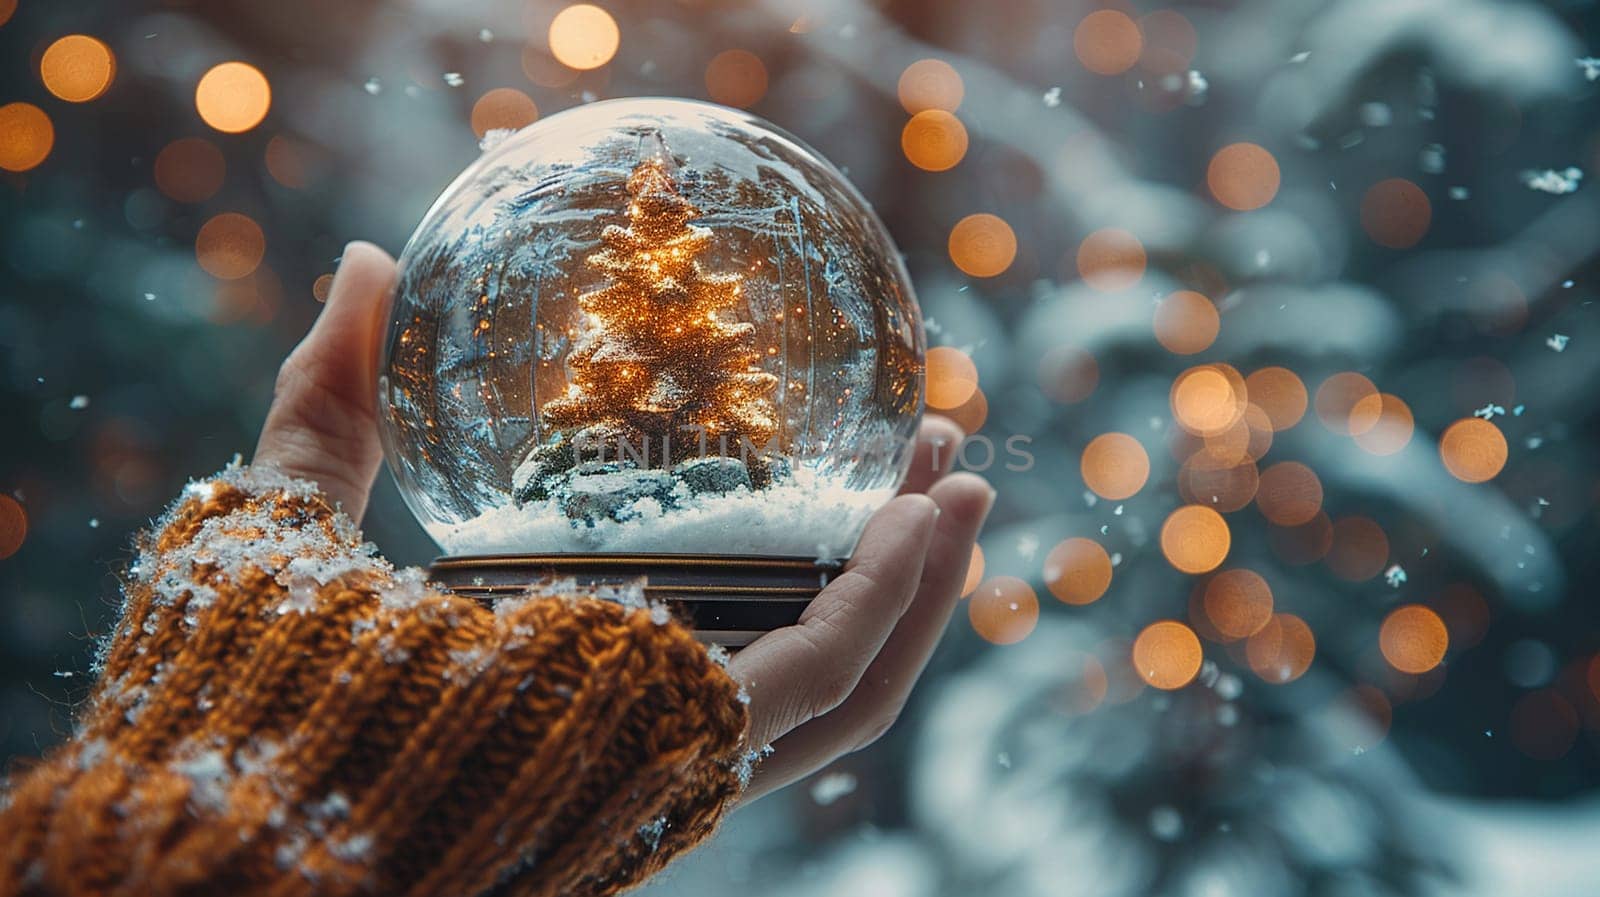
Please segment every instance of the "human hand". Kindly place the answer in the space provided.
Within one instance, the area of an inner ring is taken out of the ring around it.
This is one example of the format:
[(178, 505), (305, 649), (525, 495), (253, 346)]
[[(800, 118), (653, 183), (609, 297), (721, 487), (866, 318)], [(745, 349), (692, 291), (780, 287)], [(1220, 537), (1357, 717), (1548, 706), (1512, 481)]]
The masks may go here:
[[(847, 568), (812, 603), (798, 624), (765, 635), (733, 657), (728, 670), (751, 694), (749, 742), (773, 747), (773, 754), (759, 765), (744, 799), (754, 799), (816, 771), (837, 757), (870, 745), (891, 726), (928, 660), (958, 600), (974, 542), (993, 499), (993, 491), (980, 477), (967, 473), (944, 476), (963, 434), (950, 420), (931, 416), (924, 423), (903, 493), (872, 517)], [(255, 462), (274, 464), (288, 474), (313, 481), (354, 519), (360, 520), (383, 457), (377, 427), (375, 370), (396, 277), (396, 262), (372, 244), (354, 243), (347, 247), (322, 315), (280, 368), (273, 402), (257, 446)]]

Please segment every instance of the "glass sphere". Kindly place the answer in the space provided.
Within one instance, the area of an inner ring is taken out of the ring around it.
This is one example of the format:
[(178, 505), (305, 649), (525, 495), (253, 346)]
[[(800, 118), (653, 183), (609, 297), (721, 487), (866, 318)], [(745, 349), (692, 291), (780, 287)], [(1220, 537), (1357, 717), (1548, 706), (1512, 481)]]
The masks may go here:
[(626, 99), (586, 105), (543, 120), (491, 146), (433, 205), (403, 252), (400, 281), (379, 370), (380, 419), (386, 454), (405, 500), (432, 537), (451, 555), (586, 553), (732, 554), (837, 559), (849, 556), (868, 516), (893, 496), (904, 478), (922, 408), (924, 337), (913, 290), (898, 253), (876, 215), (840, 172), (796, 138), (749, 114), (704, 103), (670, 99)]

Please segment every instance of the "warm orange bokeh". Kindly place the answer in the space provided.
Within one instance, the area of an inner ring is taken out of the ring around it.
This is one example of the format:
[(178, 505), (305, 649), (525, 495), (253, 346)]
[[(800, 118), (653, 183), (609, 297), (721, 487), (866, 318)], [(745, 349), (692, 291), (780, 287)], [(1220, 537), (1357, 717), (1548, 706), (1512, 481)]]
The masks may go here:
[(1217, 337), (1220, 327), (1220, 318), (1215, 305), (1205, 296), (1189, 290), (1179, 290), (1164, 298), (1158, 305), (1154, 315), (1153, 327), (1157, 341), (1170, 352), (1180, 355), (1196, 354), (1210, 347)]
[(981, 583), (968, 601), (969, 620), (975, 631), (988, 642), (1001, 645), (1017, 643), (1026, 638), (1036, 626), (1039, 613), (1038, 597), (1027, 583), (1015, 577), (1000, 576)]
[(1494, 478), (1503, 468), (1508, 458), (1508, 445), (1503, 433), (1490, 421), (1475, 417), (1460, 419), (1446, 429), (1440, 439), (1439, 450), (1444, 466), (1454, 477), (1469, 483), (1481, 483)]
[(1246, 658), (1253, 672), (1264, 681), (1274, 684), (1285, 684), (1296, 680), (1308, 670), (1315, 656), (1316, 642), (1310, 627), (1298, 616), (1280, 613), (1274, 615), (1263, 628), (1250, 637), (1246, 645)]
[(1199, 639), (1187, 625), (1172, 620), (1154, 622), (1143, 629), (1135, 639), (1131, 653), (1134, 669), (1145, 682), (1158, 689), (1175, 690), (1189, 684), (1199, 672), (1203, 661), (1203, 652)]
[(1099, 599), (1109, 587), (1113, 574), (1112, 561), (1102, 546), (1091, 540), (1083, 538), (1068, 538), (1053, 548), (1046, 558), (1043, 571), (1044, 581), (1051, 593), (1062, 602), (1072, 605), (1087, 605)]
[(207, 221), (201, 228), (195, 242), (196, 255), (201, 267), (213, 276), (226, 280), (233, 280), (249, 276), (260, 265), (265, 253), (265, 239), (262, 229), (254, 220), (243, 214), (229, 212), (220, 214)]
[(564, 9), (553, 18), (548, 33), (548, 40), (551, 52), (555, 59), (570, 68), (578, 70), (589, 70), (601, 67), (613, 59), (620, 45), (620, 32), (614, 18), (602, 8), (591, 4), (575, 4)]
[(1399, 671), (1410, 674), (1422, 674), (1434, 669), (1442, 660), (1449, 646), (1447, 627), (1437, 613), (1421, 605), (1412, 604), (1399, 607), (1389, 613), (1381, 625), (1379, 636), (1380, 651), (1389, 664)]
[(1352, 407), (1349, 426), (1357, 445), (1369, 453), (1381, 456), (1392, 455), (1402, 450), (1410, 441), (1414, 432), (1414, 420), (1409, 406), (1397, 396), (1385, 393), (1379, 393), (1363, 397)]
[(952, 229), (948, 241), (948, 252), (953, 263), (966, 274), (976, 277), (994, 277), (1008, 269), (1015, 258), (1017, 251), (1017, 240), (1009, 224), (995, 214), (979, 213), (962, 218)]
[[(1330, 376), (1318, 387), (1314, 401), (1316, 412), (1319, 418), (1328, 429), (1340, 435), (1352, 435), (1351, 416), (1354, 409), (1362, 400), (1378, 394), (1376, 387), (1367, 377), (1355, 372), (1341, 372)], [(1376, 415), (1371, 422), (1376, 423)]]
[(1139, 61), (1143, 44), (1139, 25), (1124, 12), (1108, 9), (1102, 9), (1090, 13), (1081, 20), (1075, 29), (1073, 40), (1076, 56), (1086, 69), (1097, 74), (1106, 75), (1119, 74), (1126, 71)]
[(1076, 256), (1077, 269), (1081, 278), (1092, 288), (1102, 292), (1119, 292), (1130, 289), (1140, 281), (1146, 268), (1147, 258), (1143, 245), (1133, 233), (1119, 228), (1103, 228), (1087, 235), (1080, 244)]
[(1259, 406), (1265, 413), (1275, 431), (1283, 431), (1296, 425), (1302, 419), (1308, 404), (1308, 396), (1306, 388), (1298, 376), (1286, 368), (1273, 366), (1256, 370), (1245, 379), (1250, 402)]
[(52, 43), (42, 56), (40, 62), (40, 75), (45, 86), (54, 96), (65, 101), (78, 103), (91, 101), (100, 97), (110, 88), (116, 73), (115, 55), (105, 43), (89, 35), (76, 34), (65, 36)]
[(271, 107), (272, 93), (268, 80), (256, 67), (243, 62), (233, 61), (220, 64), (208, 70), (198, 83), (195, 94), (195, 104), (200, 117), (212, 128), (225, 133), (242, 133), (257, 127), (266, 116)]
[(951, 169), (963, 159), (968, 147), (968, 135), (960, 120), (951, 112), (931, 108), (915, 114), (906, 124), (901, 134), (901, 147), (908, 161), (920, 169), (937, 172)]
[(9, 495), (0, 494), (0, 560), (10, 557), (18, 551), (26, 540), (28, 529), (28, 518), (25, 508)]
[(1131, 497), (1145, 485), (1150, 471), (1150, 462), (1146, 450), (1134, 437), (1123, 433), (1107, 433), (1096, 437), (1085, 448), (1081, 458), (1080, 468), (1085, 484), (1096, 494), (1106, 499), (1118, 501)]
[(1272, 465), (1261, 473), (1256, 499), (1260, 511), (1269, 521), (1280, 526), (1291, 527), (1303, 525), (1313, 520), (1321, 509), (1324, 493), (1320, 479), (1309, 467), (1299, 462), (1285, 461)]
[(1225, 146), (1216, 152), (1209, 163), (1206, 177), (1207, 185), (1216, 201), (1231, 209), (1242, 211), (1257, 209), (1270, 203), (1279, 189), (1281, 176), (1278, 164), (1272, 154), (1261, 146), (1252, 143), (1242, 142)]
[(1200, 505), (1186, 505), (1175, 510), (1168, 516), (1161, 529), (1160, 542), (1163, 554), (1173, 567), (1184, 573), (1197, 574), (1213, 570), (1225, 560), (1231, 545), (1231, 534), (1226, 522), (1216, 510)]
[(954, 408), (935, 409), (941, 414), (956, 423), (964, 433), (971, 435), (980, 431), (987, 420), (989, 410), (987, 398), (981, 388), (976, 388), (966, 401)]
[(953, 347), (941, 346), (929, 350), (925, 361), (927, 390), (926, 403), (930, 409), (942, 410), (959, 408), (971, 398), (978, 388), (978, 372), (971, 358), (959, 349)]
[(897, 85), (898, 98), (906, 112), (912, 115), (928, 110), (953, 112), (959, 107), (964, 95), (964, 85), (961, 77), (949, 64), (941, 60), (929, 58), (913, 62), (902, 72)]
[(1251, 636), (1267, 625), (1272, 616), (1274, 602), (1271, 590), (1265, 579), (1253, 571), (1241, 567), (1219, 572), (1211, 580), (1204, 593), (1203, 606), (1207, 620), (1225, 640), (1235, 640)]
[(31, 104), (18, 102), (0, 106), (0, 169), (15, 172), (25, 172), (37, 167), (48, 157), (54, 145), (55, 131), (49, 116), (42, 110)]
[(1169, 403), (1176, 422), (1189, 433), (1203, 437), (1222, 434), (1234, 425), (1241, 417), (1247, 404), (1244, 382), (1229, 366), (1218, 364), (1207, 364), (1188, 369), (1175, 379), (1169, 395)]
[(1350, 516), (1335, 521), (1332, 526), (1332, 543), (1325, 561), (1331, 571), (1340, 578), (1356, 582), (1369, 580), (1383, 571), (1389, 557), (1389, 544), (1387, 536), (1380, 525), (1368, 517)]
[(748, 108), (760, 100), (768, 89), (769, 78), (766, 66), (758, 56), (749, 51), (741, 49), (730, 49), (717, 54), (709, 63), (705, 72), (705, 82), (710, 98), (719, 103), (736, 108)]
[(480, 139), (492, 130), (520, 130), (537, 120), (539, 112), (534, 100), (526, 93), (515, 88), (504, 87), (488, 90), (476, 101), (470, 115), (470, 123), (473, 131)]
[(328, 299), (331, 293), (331, 288), (334, 278), (333, 274), (326, 273), (317, 277), (313, 283), (312, 290), (313, 298), (320, 303), (325, 303)]
[(1247, 460), (1230, 466), (1217, 466), (1196, 462), (1205, 456), (1205, 452), (1196, 452), (1180, 469), (1178, 479), (1179, 491), (1185, 501), (1206, 506), (1223, 513), (1230, 513), (1244, 508), (1254, 499), (1259, 488), (1259, 471), (1255, 463)]
[(1403, 178), (1390, 178), (1377, 183), (1368, 189), (1363, 198), (1360, 210), (1360, 219), (1363, 228), (1374, 242), (1389, 248), (1402, 249), (1412, 247), (1424, 237), (1431, 222), (1431, 205), (1425, 193), (1414, 183)]
[(154, 179), (161, 192), (175, 201), (187, 203), (199, 203), (211, 198), (222, 188), (225, 179), (226, 167), (224, 155), (214, 144), (202, 138), (184, 138), (171, 142), (157, 155), (154, 165)]

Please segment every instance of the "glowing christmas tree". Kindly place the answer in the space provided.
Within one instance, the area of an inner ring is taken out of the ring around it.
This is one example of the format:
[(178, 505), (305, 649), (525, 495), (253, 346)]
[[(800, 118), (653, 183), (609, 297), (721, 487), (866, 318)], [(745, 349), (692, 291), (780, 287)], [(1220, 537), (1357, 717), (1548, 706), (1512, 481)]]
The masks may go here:
[(666, 159), (658, 156), (639, 163), (628, 178), (628, 226), (610, 225), (602, 232), (602, 249), (588, 257), (585, 264), (608, 277), (608, 284), (578, 297), (588, 325), (568, 362), (571, 377), (566, 394), (545, 404), (541, 419), (548, 432), (560, 433), (583, 453), (596, 450), (610, 457), (642, 457), (650, 467), (662, 467), (707, 453), (747, 457), (753, 481), (765, 480), (758, 457), (776, 431), (775, 408), (769, 396), (778, 378), (761, 370), (751, 323), (725, 321), (720, 314), (743, 303), (742, 276), (704, 272), (697, 258), (714, 240), (710, 229), (690, 223), (700, 211), (678, 191)]

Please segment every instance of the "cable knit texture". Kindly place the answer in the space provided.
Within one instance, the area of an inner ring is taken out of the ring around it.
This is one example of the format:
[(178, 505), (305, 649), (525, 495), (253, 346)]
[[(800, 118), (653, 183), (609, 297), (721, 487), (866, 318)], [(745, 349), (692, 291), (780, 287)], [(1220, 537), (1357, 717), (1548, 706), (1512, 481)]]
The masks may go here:
[(747, 715), (737, 686), (685, 629), (623, 591), (609, 599), (552, 594), (505, 601), (492, 608), (428, 588), (420, 570), (395, 571), (309, 483), (238, 466), (191, 486), (155, 530), (143, 537), (125, 586), (122, 616), (97, 665), (99, 678), (70, 742), (14, 777), (0, 803), (0, 895), (607, 895), (637, 883), (710, 834), (749, 774), (740, 742)]

